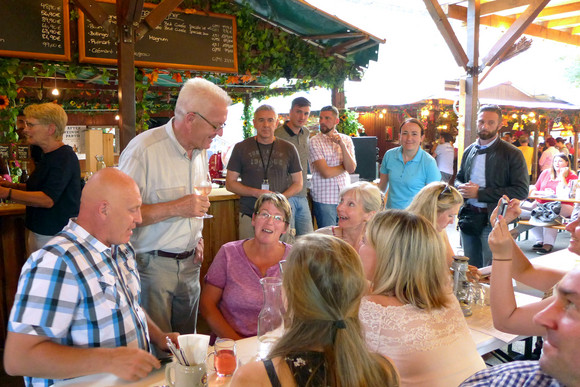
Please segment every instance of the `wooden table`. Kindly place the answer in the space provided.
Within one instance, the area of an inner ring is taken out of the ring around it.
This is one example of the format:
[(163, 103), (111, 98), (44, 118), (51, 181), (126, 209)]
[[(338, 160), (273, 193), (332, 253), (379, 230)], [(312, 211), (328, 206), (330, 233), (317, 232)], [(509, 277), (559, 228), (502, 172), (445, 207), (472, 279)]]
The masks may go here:
[[(502, 348), (509, 344), (527, 337), (508, 334), (496, 330), (493, 326), (490, 307), (486, 306), (473, 309), (473, 315), (466, 318), (472, 336), (477, 346), (478, 353), (482, 355)], [(100, 374), (87, 376), (56, 383), (55, 386), (70, 386), (81, 387), (94, 386), (94, 387), (119, 385), (137, 387), (146, 387), (166, 385), (164, 369), (153, 372), (145, 378), (137, 382), (131, 383), (123, 381), (111, 374)], [(256, 336), (236, 341), (238, 357), (241, 365), (257, 360), (258, 344)], [(208, 387), (226, 386), (230, 384), (231, 377), (225, 378), (220, 378), (211, 370), (208, 364)], [(516, 301), (519, 306), (538, 301), (540, 298), (529, 296), (524, 294), (516, 293)]]

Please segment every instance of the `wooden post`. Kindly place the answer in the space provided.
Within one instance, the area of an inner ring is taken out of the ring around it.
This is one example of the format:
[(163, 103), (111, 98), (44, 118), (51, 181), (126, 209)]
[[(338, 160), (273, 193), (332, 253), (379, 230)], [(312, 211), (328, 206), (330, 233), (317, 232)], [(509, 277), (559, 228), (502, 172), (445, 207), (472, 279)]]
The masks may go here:
[(134, 25), (138, 25), (136, 21), (140, 20), (143, 0), (117, 0), (117, 15), (118, 37), (117, 45), (118, 55), (117, 59), (118, 67), (118, 75), (119, 83), (118, 88), (119, 109), (120, 151), (122, 151), (136, 134), (135, 81), (134, 68)]
[(331, 104), (340, 110), (345, 108), (345, 100), (344, 87), (344, 83), (339, 87), (333, 87), (331, 97)]
[(464, 147), (466, 148), (477, 139), (477, 130), (476, 125), (478, 105), (478, 89), (479, 63), (479, 36), (480, 14), (480, 0), (469, 0), (467, 14), (467, 52), (468, 60), (466, 84), (465, 105), (465, 124)]

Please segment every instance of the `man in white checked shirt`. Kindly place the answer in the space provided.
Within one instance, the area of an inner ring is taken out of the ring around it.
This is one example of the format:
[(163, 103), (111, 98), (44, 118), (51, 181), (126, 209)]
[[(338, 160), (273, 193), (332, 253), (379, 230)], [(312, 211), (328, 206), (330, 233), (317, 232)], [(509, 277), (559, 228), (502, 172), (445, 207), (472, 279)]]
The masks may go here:
[(319, 228), (337, 224), (337, 216), (336, 209), (339, 202), (339, 191), (351, 182), (349, 174), (354, 172), (356, 168), (356, 162), (354, 148), (351, 137), (337, 132), (336, 126), (339, 122), (339, 112), (335, 106), (327, 106), (321, 109), (319, 120), (320, 124), (320, 133), (311, 138), (309, 146), (309, 160), (312, 172), (311, 191), (313, 202), (313, 211)]
[(129, 176), (113, 168), (107, 168), (100, 171), (89, 180), (82, 193), (79, 217), (70, 219), (69, 224), (41, 249), (32, 254), (23, 267), (13, 308), (11, 312), (5, 349), (4, 365), (8, 374), (25, 376), (25, 385), (46, 386), (54, 384), (55, 380), (105, 372), (112, 373), (123, 379), (134, 381), (145, 376), (154, 368), (160, 368), (160, 362), (151, 354), (149, 340), (162, 347), (166, 334), (176, 341), (177, 333), (165, 334), (150, 320), (139, 304), (140, 284), (132, 247), (128, 244), (132, 231), (141, 220), (141, 198), (137, 186)]

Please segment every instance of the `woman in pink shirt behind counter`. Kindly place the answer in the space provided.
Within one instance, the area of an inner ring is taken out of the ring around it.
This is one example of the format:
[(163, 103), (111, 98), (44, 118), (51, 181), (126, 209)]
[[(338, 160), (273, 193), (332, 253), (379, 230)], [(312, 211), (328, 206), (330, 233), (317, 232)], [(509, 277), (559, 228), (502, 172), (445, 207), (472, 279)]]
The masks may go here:
[(200, 312), (211, 328), (213, 336), (230, 338), (236, 340), (256, 335), (258, 316), (263, 303), (263, 295), (260, 279), (264, 277), (280, 277), (279, 261), (285, 259), (290, 252), (291, 246), (280, 241), (280, 236), (286, 232), (291, 214), (291, 208), (286, 198), (280, 193), (268, 193), (260, 196), (255, 204), (255, 212), (252, 217), (255, 234), (255, 238), (230, 242), (221, 247), (209, 268), (201, 294), (200, 305)]

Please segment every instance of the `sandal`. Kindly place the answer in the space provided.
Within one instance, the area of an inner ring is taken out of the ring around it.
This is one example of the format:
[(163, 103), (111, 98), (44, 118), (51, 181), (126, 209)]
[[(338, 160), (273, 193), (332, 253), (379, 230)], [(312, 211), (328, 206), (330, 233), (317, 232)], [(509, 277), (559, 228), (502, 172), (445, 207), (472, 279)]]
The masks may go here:
[(545, 246), (549, 246), (548, 248), (544, 248), (540, 249), (537, 250), (536, 253), (542, 255), (550, 253), (553, 250), (553, 246), (547, 245)]
[(536, 250), (543, 249), (543, 242), (539, 242), (535, 244), (532, 247), (533, 250)]

